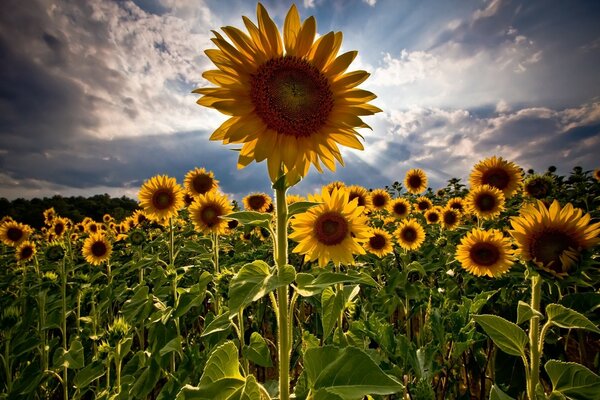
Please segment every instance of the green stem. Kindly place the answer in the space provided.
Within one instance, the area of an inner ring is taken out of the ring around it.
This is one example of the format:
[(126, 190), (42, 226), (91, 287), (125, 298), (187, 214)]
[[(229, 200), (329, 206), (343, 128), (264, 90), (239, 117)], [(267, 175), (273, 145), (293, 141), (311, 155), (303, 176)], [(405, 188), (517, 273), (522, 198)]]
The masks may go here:
[[(289, 400), (289, 377), (291, 345), (290, 340), (290, 332), (293, 325), (289, 319), (288, 311), (288, 286), (282, 286), (277, 289), (278, 315), (277, 319), (278, 329), (278, 346), (279, 368), (279, 400)], [(286, 187), (276, 189), (276, 224), (277, 244), (274, 256), (278, 274), (281, 274), (288, 261), (288, 242), (287, 234), (288, 213), (286, 199)]]
[[(173, 309), (176, 310), (178, 306), (177, 279), (177, 272), (175, 266), (174, 238), (173, 219), (169, 217), (169, 272), (173, 274), (172, 279), (172, 287), (174, 303), (173, 304)], [(176, 367), (176, 352), (173, 352), (171, 359), (171, 369), (173, 373), (175, 373)], [(174, 320), (176, 329), (177, 337), (180, 337), (180, 332), (179, 319), (177, 316)]]
[[(531, 400), (535, 399), (535, 389), (539, 382), (539, 371), (541, 354), (540, 353), (540, 340), (539, 327), (540, 319), (539, 315), (535, 314), (530, 319), (529, 343), (530, 345), (530, 375), (527, 390), (529, 399)], [(532, 286), (531, 307), (533, 311), (540, 312), (541, 292), (541, 287), (542, 281), (540, 275), (535, 275), (531, 277)]]
[[(64, 351), (68, 351), (67, 342), (67, 317), (66, 296), (67, 276), (66, 265), (66, 261), (63, 257), (62, 264), (62, 283), (61, 287), (62, 301), (62, 342)], [(63, 396), (64, 400), (68, 400), (68, 369), (66, 365), (63, 368)]]
[(121, 343), (119, 342), (117, 345), (115, 355), (115, 363), (116, 385), (116, 393), (120, 393), (121, 387), (121, 364), (122, 364), (120, 352)]
[[(213, 259), (215, 278), (220, 274), (219, 257), (219, 237), (218, 233), (214, 233), (212, 239), (212, 245)], [(215, 314), (218, 315), (220, 314), (220, 299), (219, 288), (216, 289), (215, 296)]]
[(12, 387), (12, 374), (10, 362), (10, 347), (11, 335), (9, 330), (5, 339), (5, 345), (3, 361), (4, 361), (4, 367), (6, 378), (6, 385), (7, 391), (6, 393), (10, 394)]
[[(245, 329), (244, 322), (243, 309), (239, 309), (237, 317), (238, 319), (239, 331), (240, 349), (243, 349), (245, 345)], [(243, 357), (242, 356), (243, 363), (242, 361), (242, 366), (244, 371), (244, 375), (247, 376), (249, 373), (249, 363), (247, 359)]]

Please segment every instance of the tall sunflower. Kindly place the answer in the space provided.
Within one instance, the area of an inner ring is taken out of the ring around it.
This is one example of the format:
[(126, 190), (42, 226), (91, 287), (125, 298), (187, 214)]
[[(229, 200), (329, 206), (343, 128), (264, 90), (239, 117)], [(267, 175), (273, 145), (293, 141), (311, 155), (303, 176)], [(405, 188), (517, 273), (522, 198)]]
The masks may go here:
[(272, 206), (272, 198), (268, 195), (264, 193), (252, 193), (243, 198), (244, 209), (250, 211), (263, 212), (267, 212)]
[(369, 252), (381, 258), (393, 251), (392, 240), (391, 235), (387, 232), (383, 230), (378, 228), (374, 228), (371, 232), (368, 240), (364, 244), (364, 248)]
[(372, 209), (372, 204), (371, 197), (367, 189), (361, 186), (357, 185), (352, 185), (345, 188), (348, 192), (350, 201), (355, 200), (353, 199), (358, 199), (357, 205), (363, 207), (364, 207), (364, 212), (368, 212)]
[(17, 246), (16, 251), (16, 255), (17, 261), (22, 263), (32, 260), (36, 253), (36, 244), (28, 240), (26, 240)]
[(82, 253), (86, 261), (93, 265), (100, 265), (108, 261), (112, 253), (112, 245), (105, 235), (101, 233), (91, 234), (88, 238), (86, 238), (83, 244)]
[(356, 128), (369, 128), (360, 117), (382, 111), (368, 102), (376, 98), (374, 94), (356, 87), (370, 75), (366, 71), (345, 72), (358, 53), (354, 50), (337, 56), (342, 40), (342, 32), (330, 32), (315, 40), (316, 24), (313, 16), (301, 22), (296, 6), (292, 5), (284, 21), (283, 40), (277, 27), (260, 2), (257, 7), (258, 26), (245, 16), (243, 20), (249, 34), (230, 26), (222, 28), (229, 41), (217, 31), (212, 41), (219, 48), (204, 51), (218, 69), (205, 72), (202, 76), (217, 87), (195, 89), (195, 93), (203, 95), (196, 103), (214, 108), (230, 117), (211, 135), (211, 140), (221, 140), (224, 144), (235, 143), (243, 144), (238, 161), (238, 168), (246, 167), (250, 162), (267, 160), (269, 175), (275, 181), (282, 165), (294, 180), (306, 175), (311, 163), (321, 172), (321, 163), (331, 170), (335, 170), (335, 160), (343, 164), (338, 144), (363, 150), (362, 144), (357, 138)]
[(583, 213), (582, 209), (574, 208), (570, 202), (562, 208), (556, 199), (548, 208), (539, 200), (534, 204), (529, 204), (522, 209), (520, 216), (511, 218), (511, 224), (513, 229), (510, 233), (518, 244), (518, 253), (524, 261), (531, 261), (540, 268), (560, 277), (565, 276), (568, 272), (579, 260), (581, 252), (600, 243), (600, 223), (590, 224), (591, 216)]
[(319, 266), (324, 267), (330, 260), (337, 264), (353, 264), (353, 254), (366, 254), (361, 244), (370, 238), (370, 229), (367, 223), (367, 218), (363, 214), (363, 207), (357, 206), (357, 199), (349, 201), (348, 192), (344, 189), (335, 189), (330, 193), (324, 188), (320, 197), (323, 204), (312, 207), (304, 213), (295, 215), (291, 221), (292, 231), (289, 238), (299, 243), (292, 252), (303, 254), (311, 261), (318, 260)]
[(391, 201), (391, 197), (387, 191), (383, 189), (376, 189), (371, 192), (370, 198), (371, 196), (372, 209), (378, 211), (385, 210), (389, 205)]
[(203, 195), (199, 195), (189, 208), (190, 216), (196, 230), (205, 233), (212, 233), (225, 234), (228, 228), (228, 221), (222, 217), (234, 211), (227, 196), (214, 191), (211, 191)]
[(0, 239), (4, 244), (8, 246), (15, 247), (19, 245), (23, 242), (29, 239), (29, 237), (33, 232), (32, 228), (25, 224), (20, 223), (12, 220), (8, 220), (0, 225)]
[(490, 219), (499, 215), (504, 209), (505, 198), (502, 192), (496, 188), (488, 185), (484, 185), (472, 188), (466, 199), (467, 210), (471, 213), (475, 214), (478, 218), (485, 219)]
[(217, 188), (219, 181), (215, 179), (212, 171), (208, 171), (204, 168), (195, 168), (187, 173), (184, 179), (184, 187), (192, 196), (196, 197), (199, 195), (203, 195)]
[(416, 219), (411, 218), (405, 220), (401, 223), (399, 225), (394, 234), (398, 244), (405, 250), (417, 250), (423, 243), (425, 239), (425, 231)]
[(396, 198), (390, 203), (389, 208), (390, 213), (395, 217), (399, 219), (407, 217), (410, 213), (412, 208), (410, 203), (407, 199), (403, 198)]
[(426, 175), (424, 171), (420, 169), (416, 168), (408, 171), (405, 177), (404, 184), (408, 192), (414, 194), (418, 194), (424, 191), (427, 187), (428, 180)]
[(53, 222), (55, 217), (57, 216), (56, 213), (55, 209), (52, 207), (49, 208), (43, 211), (44, 220), (45, 224), (49, 226), (52, 225)]
[(474, 229), (462, 238), (460, 243), (457, 247), (456, 258), (461, 264), (463, 268), (473, 275), (480, 276), (498, 277), (509, 270), (514, 261), (513, 251), (509, 239), (504, 237), (501, 231), (493, 229), (488, 231), (478, 229)]
[(415, 207), (419, 212), (423, 213), (433, 207), (433, 205), (430, 199), (424, 196), (420, 196), (422, 197), (418, 197), (415, 201)]
[(522, 183), (522, 173), (520, 168), (515, 164), (500, 157), (494, 156), (481, 161), (474, 166), (469, 179), (470, 184), (472, 188), (483, 185), (489, 185), (502, 191), (505, 198), (509, 198), (516, 193)]
[(55, 217), (52, 224), (50, 231), (54, 236), (57, 239), (61, 239), (67, 230), (67, 227), (69, 222), (67, 218), (59, 217)]
[(157, 175), (145, 182), (142, 186), (138, 195), (141, 207), (148, 218), (154, 221), (162, 221), (167, 220), (172, 217), (176, 217), (179, 210), (184, 206), (183, 198), (184, 192), (181, 186), (177, 183), (176, 179), (165, 175)]

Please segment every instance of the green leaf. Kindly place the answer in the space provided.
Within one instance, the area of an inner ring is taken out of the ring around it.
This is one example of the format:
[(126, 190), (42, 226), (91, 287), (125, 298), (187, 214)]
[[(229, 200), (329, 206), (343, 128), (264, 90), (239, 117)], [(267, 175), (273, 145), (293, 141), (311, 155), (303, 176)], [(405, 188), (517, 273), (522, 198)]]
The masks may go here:
[(103, 376), (106, 372), (106, 367), (104, 363), (98, 360), (96, 360), (82, 369), (76, 374), (73, 382), (76, 388), (79, 390), (86, 388), (89, 384)]
[(288, 216), (290, 217), (296, 214), (303, 213), (314, 206), (321, 204), (323, 204), (319, 202), (300, 201), (292, 204), (288, 207)]
[(55, 365), (65, 366), (71, 369), (79, 369), (84, 367), (85, 360), (84, 359), (84, 352), (82, 344), (79, 339), (72, 340), (72, 342), (68, 351), (65, 351), (62, 347), (57, 350), (54, 360)]
[(344, 309), (344, 291), (336, 292), (330, 287), (329, 288), (324, 289), (321, 296), (322, 314), (323, 336), (323, 340), (327, 339), (338, 321)]
[(490, 395), (489, 400), (516, 400), (506, 394), (495, 385), (492, 385), (490, 392)]
[(261, 392), (258, 383), (253, 375), (249, 375), (246, 379), (245, 385), (241, 387), (238, 392), (235, 393), (229, 400), (261, 400)]
[(295, 278), (295, 270), (292, 266), (287, 265), (280, 271), (280, 275), (272, 274), (268, 265), (264, 261), (256, 260), (254, 262), (244, 265), (231, 281), (229, 288), (229, 298), (230, 318), (234, 318), (238, 312), (253, 302), (261, 298), (277, 288), (283, 286), (290, 284)]
[(143, 371), (140, 375), (136, 380), (130, 391), (131, 398), (145, 399), (154, 389), (160, 378), (161, 369), (160, 366), (155, 359), (152, 359), (149, 366), (143, 370)]
[(269, 228), (273, 215), (269, 213), (263, 213), (252, 211), (243, 211), (231, 213), (221, 218), (228, 219), (233, 219), (244, 225), (264, 227), (265, 228)]
[(386, 395), (403, 391), (403, 385), (392, 377), (385, 374), (377, 364), (363, 351), (355, 347), (346, 347), (342, 349), (331, 346), (315, 348), (310, 348), (305, 351), (304, 358), (309, 387), (315, 392), (315, 399), (333, 398), (327, 395), (336, 395), (344, 399), (359, 399), (370, 394)]
[(469, 312), (472, 314), (476, 314), (480, 312), (484, 305), (488, 303), (491, 297), (495, 295), (499, 290), (494, 290), (492, 291), (487, 291), (477, 294), (473, 299), (473, 301), (469, 308)]
[(538, 315), (542, 320), (543, 316), (539, 311), (533, 310), (529, 304), (519, 300), (517, 310), (517, 324), (519, 325), (526, 321), (530, 320), (532, 316)]
[(553, 387), (553, 392), (559, 392), (569, 399), (578, 400), (585, 400), (597, 398), (600, 391), (600, 377), (582, 365), (570, 362), (564, 362), (556, 360), (550, 360), (545, 365), (546, 371), (551, 380)]
[(148, 286), (142, 285), (136, 288), (132, 297), (125, 302), (121, 310), (122, 313), (126, 320), (131, 324), (135, 324), (146, 319), (150, 314), (153, 308), (153, 303), (151, 298), (149, 295), (149, 290)]
[(521, 356), (525, 357), (525, 348), (528, 342), (528, 338), (525, 332), (517, 325), (503, 318), (493, 315), (477, 315), (472, 317), (484, 330), (496, 345), (500, 349), (508, 354), (516, 356)]
[(223, 313), (212, 320), (205, 328), (200, 337), (205, 337), (214, 333), (220, 332), (224, 331), (228, 329), (232, 326), (231, 320), (229, 318), (229, 314)]
[(562, 328), (577, 328), (589, 330), (600, 334), (600, 329), (581, 313), (565, 307), (559, 304), (549, 304), (546, 308), (546, 312), (549, 322)]
[(178, 290), (181, 295), (179, 298), (178, 305), (173, 315), (174, 318), (178, 318), (186, 314), (192, 307), (196, 307), (201, 305), (205, 298), (207, 285), (212, 281), (212, 275), (204, 270), (199, 279), (199, 282), (188, 288), (179, 288)]
[(297, 289), (299, 294), (303, 296), (308, 297), (321, 293), (326, 288), (338, 283), (348, 283), (365, 284), (371, 286), (378, 286), (377, 282), (374, 281), (372, 277), (364, 273), (350, 270), (348, 273), (323, 272), (316, 276), (306, 273), (298, 273), (296, 276)]
[(164, 347), (160, 349), (159, 353), (160, 357), (162, 357), (166, 354), (168, 354), (172, 352), (177, 352), (180, 356), (183, 352), (182, 347), (181, 338), (182, 337), (178, 336), (168, 342)]
[(272, 365), (271, 355), (266, 340), (257, 332), (253, 332), (250, 337), (250, 341), (249, 345), (245, 346), (242, 351), (244, 357), (256, 364), (263, 367), (271, 367)]

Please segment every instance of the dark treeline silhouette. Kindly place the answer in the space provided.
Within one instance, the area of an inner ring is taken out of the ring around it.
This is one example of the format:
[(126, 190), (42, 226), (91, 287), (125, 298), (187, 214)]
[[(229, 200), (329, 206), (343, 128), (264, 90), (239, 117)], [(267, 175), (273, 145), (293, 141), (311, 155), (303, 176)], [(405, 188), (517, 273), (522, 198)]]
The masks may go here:
[(125, 196), (118, 198), (111, 198), (108, 194), (104, 194), (86, 198), (81, 196), (73, 197), (63, 197), (58, 195), (51, 197), (27, 199), (20, 198), (10, 201), (5, 198), (0, 198), (0, 217), (9, 216), (18, 221), (39, 229), (44, 224), (43, 211), (51, 207), (53, 207), (59, 216), (67, 217), (75, 222), (79, 222), (86, 216), (92, 218), (97, 221), (101, 221), (104, 214), (110, 214), (118, 221), (132, 214), (132, 212), (138, 208), (137, 202)]

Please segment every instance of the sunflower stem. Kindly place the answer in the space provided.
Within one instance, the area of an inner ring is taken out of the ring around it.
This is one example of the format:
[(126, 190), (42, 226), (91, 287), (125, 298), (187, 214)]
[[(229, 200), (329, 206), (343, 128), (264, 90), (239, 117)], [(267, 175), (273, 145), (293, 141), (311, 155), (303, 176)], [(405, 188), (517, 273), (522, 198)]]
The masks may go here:
[[(289, 400), (289, 379), (290, 357), (290, 333), (294, 325), (290, 323), (288, 311), (293, 313), (293, 310), (288, 310), (288, 286), (282, 286), (277, 289), (277, 297), (278, 307), (277, 311), (278, 335), (279, 382), (279, 400)], [(276, 187), (276, 223), (277, 243), (274, 256), (278, 275), (281, 275), (288, 260), (288, 241), (287, 234), (288, 213), (286, 199), (286, 187)]]
[[(62, 343), (65, 353), (68, 349), (67, 344), (67, 316), (66, 297), (67, 275), (66, 260), (63, 256), (62, 262), (61, 281), (62, 313), (61, 329), (62, 333)], [(68, 400), (68, 369), (65, 362), (63, 366), (63, 396), (64, 400)]]
[[(214, 233), (212, 239), (212, 245), (213, 259), (215, 278), (220, 274), (219, 257), (219, 238), (218, 233)], [(215, 315), (220, 315), (220, 297), (219, 292), (217, 287), (215, 294)]]
[[(530, 319), (529, 343), (530, 351), (530, 374), (527, 389), (528, 398), (531, 400), (535, 399), (535, 391), (539, 381), (539, 371), (541, 354), (540, 353), (540, 336), (539, 331), (540, 319), (539, 315), (535, 314)], [(540, 276), (536, 274), (531, 277), (532, 288), (531, 303), (531, 307), (533, 311), (540, 311), (541, 293), (541, 287), (542, 281)]]

